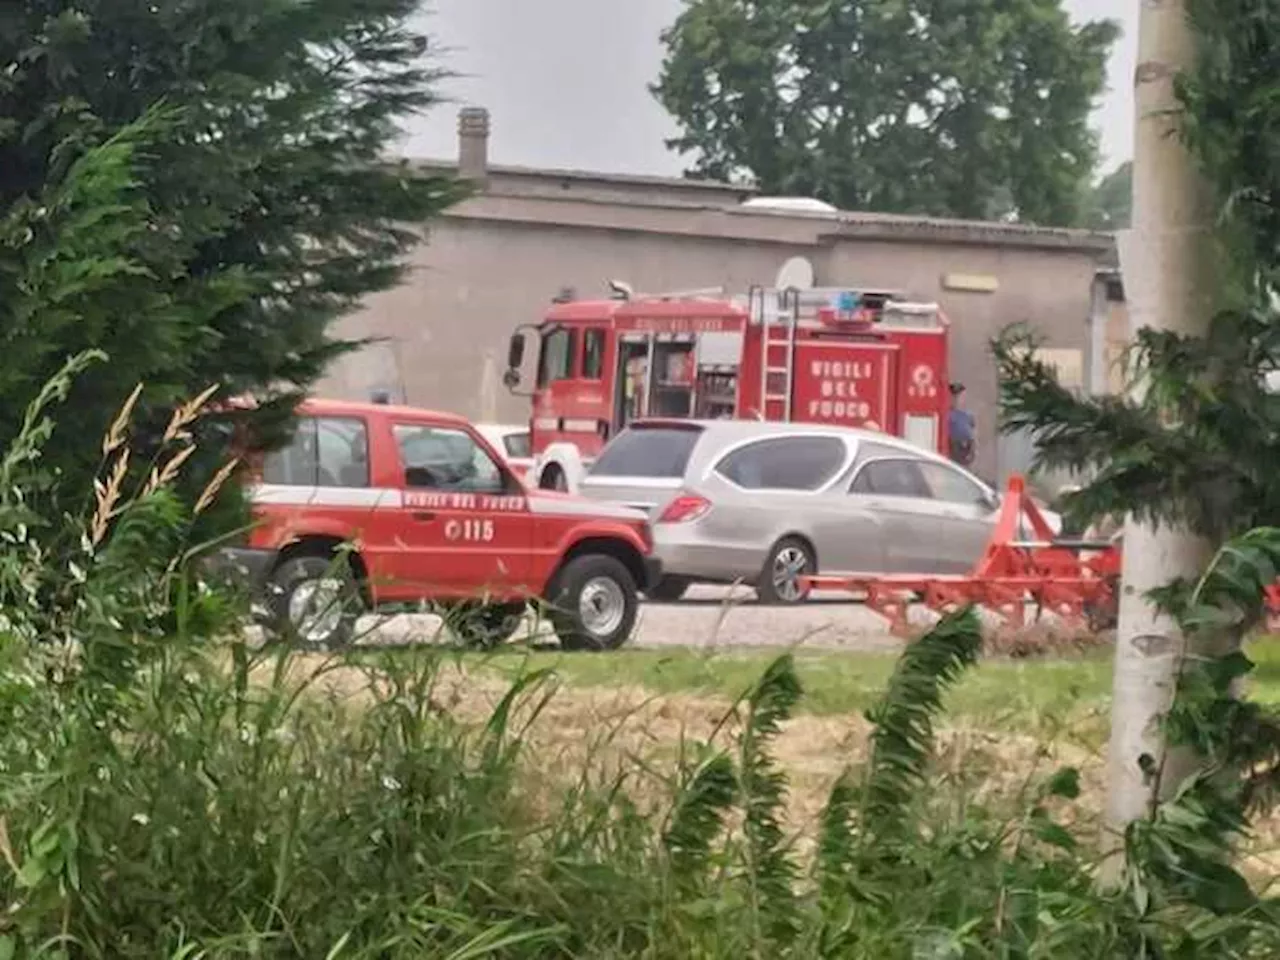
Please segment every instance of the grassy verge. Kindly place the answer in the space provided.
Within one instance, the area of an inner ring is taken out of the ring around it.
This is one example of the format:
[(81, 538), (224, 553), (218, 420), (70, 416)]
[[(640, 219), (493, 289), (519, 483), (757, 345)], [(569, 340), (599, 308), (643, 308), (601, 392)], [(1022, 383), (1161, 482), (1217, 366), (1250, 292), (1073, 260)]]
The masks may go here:
[[(1111, 689), (1111, 657), (1109, 651), (1087, 656), (1029, 660), (989, 659), (970, 671), (946, 697), (945, 714), (954, 723), (996, 730), (1048, 736), (1068, 724), (1076, 736), (1092, 741), (1104, 736)], [(683, 694), (732, 699), (748, 688), (776, 656), (777, 651), (702, 651), (678, 648), (666, 650), (623, 650), (608, 654), (541, 652), (485, 658), (483, 666), (511, 678), (528, 669), (553, 669), (568, 686), (582, 688), (640, 687), (657, 694)], [(817, 716), (835, 716), (865, 711), (883, 691), (897, 659), (895, 654), (855, 652), (797, 651), (796, 665), (805, 693), (796, 711)], [(1257, 663), (1249, 694), (1263, 703), (1280, 703), (1280, 636), (1253, 643), (1248, 653)]]

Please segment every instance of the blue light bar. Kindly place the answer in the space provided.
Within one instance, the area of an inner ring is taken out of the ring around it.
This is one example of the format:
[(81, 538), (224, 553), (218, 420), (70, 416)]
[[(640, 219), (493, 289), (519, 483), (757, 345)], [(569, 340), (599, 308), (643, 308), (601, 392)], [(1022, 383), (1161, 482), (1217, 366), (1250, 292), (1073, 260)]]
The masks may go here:
[(856, 309), (861, 299), (860, 295), (854, 291), (842, 291), (837, 298), (837, 308), (841, 313), (852, 314)]

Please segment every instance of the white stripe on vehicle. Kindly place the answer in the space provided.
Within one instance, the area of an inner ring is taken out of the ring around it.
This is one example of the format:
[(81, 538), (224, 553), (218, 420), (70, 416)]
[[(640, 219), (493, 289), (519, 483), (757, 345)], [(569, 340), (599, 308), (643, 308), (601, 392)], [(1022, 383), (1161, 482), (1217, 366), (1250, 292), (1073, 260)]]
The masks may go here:
[(258, 506), (346, 507), (376, 509), (435, 509), (471, 511), (501, 515), (523, 512), (527, 504), (529, 512), (536, 515), (574, 517), (587, 516), (630, 520), (643, 519), (643, 514), (620, 505), (567, 497), (539, 496), (519, 497), (453, 492), (425, 491), (403, 491), (392, 488), (340, 488), (261, 484), (250, 489), (251, 501)]
[(404, 502), (401, 490), (390, 488), (348, 488), (275, 484), (261, 484), (250, 488), (250, 499), (255, 505), (274, 506), (365, 507), (372, 509), (380, 507), (400, 508)]
[(530, 513), (540, 516), (589, 516), (629, 520), (645, 519), (645, 514), (618, 505), (569, 497), (531, 496), (529, 500)]
[(563, 429), (566, 432), (595, 432), (598, 426), (598, 421), (594, 419), (565, 419)]

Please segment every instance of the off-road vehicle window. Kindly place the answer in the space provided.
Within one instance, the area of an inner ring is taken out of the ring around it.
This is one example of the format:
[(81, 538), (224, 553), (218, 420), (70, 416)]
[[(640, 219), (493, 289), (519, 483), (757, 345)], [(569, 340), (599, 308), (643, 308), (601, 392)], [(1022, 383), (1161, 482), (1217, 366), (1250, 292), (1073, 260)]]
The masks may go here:
[(304, 417), (298, 423), (290, 445), (265, 457), (263, 469), (263, 481), (271, 484), (349, 488), (367, 487), (369, 483), (369, 459), (367, 426), (363, 420), (356, 418)]
[(492, 458), (466, 431), (423, 425), (395, 424), (394, 434), (404, 468), (406, 486), (421, 489), (484, 493), (502, 492), (505, 486), (504, 475)]

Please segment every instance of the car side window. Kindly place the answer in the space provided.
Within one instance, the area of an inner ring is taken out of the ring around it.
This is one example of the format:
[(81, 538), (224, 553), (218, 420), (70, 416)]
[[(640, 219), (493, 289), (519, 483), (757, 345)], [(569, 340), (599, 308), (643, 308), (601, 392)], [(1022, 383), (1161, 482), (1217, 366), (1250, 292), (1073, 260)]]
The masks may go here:
[(800, 490), (810, 491), (819, 489), (829, 482), (845, 463), (847, 450), (844, 443), (836, 437), (806, 436), (767, 438), (742, 446), (723, 457), (713, 469), (724, 478), (745, 489)]
[(366, 488), (370, 481), (367, 425), (362, 419), (341, 417), (304, 417), (299, 420), (292, 440), (285, 448), (271, 453), (264, 460), (263, 481), (272, 484), (342, 488)]
[(968, 506), (983, 506), (988, 504), (988, 496), (986, 491), (974, 481), (957, 471), (942, 464), (930, 462), (921, 462), (921, 471), (933, 497), (941, 501)]
[(920, 470), (920, 462), (915, 459), (878, 459), (866, 463), (857, 471), (850, 488), (850, 494), (860, 494), (922, 498), (931, 498), (931, 493)]
[(484, 448), (480, 446), (468, 432), (459, 429), (422, 425), (396, 424), (393, 429), (405, 474), (405, 485), (412, 488), (455, 492), (500, 493), (505, 491), (506, 483), (504, 472)]

